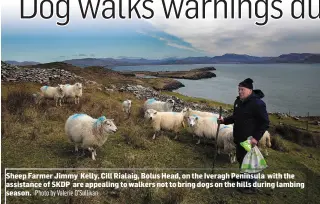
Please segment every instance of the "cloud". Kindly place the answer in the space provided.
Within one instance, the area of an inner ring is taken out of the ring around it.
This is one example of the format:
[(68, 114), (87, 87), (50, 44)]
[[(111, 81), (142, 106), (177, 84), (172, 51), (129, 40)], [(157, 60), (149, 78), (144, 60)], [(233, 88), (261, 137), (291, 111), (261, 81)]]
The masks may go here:
[[(248, 19), (248, 9), (242, 8), (242, 19), (237, 18), (238, 12), (235, 13), (236, 19), (230, 19), (230, 14), (228, 12), (229, 18), (225, 19), (222, 17), (224, 13), (222, 6), (218, 7), (218, 18), (214, 19), (214, 8), (212, 5), (213, 2), (209, 2), (205, 8), (206, 18), (202, 20), (202, 6), (200, 1), (199, 6), (199, 19), (187, 19), (185, 16), (186, 9), (191, 7), (192, 3), (188, 8), (184, 2), (182, 11), (179, 19), (171, 18), (166, 20), (163, 16), (163, 6), (158, 4), (155, 12), (156, 16), (153, 19), (147, 20), (154, 28), (176, 37), (187, 43), (196, 50), (200, 50), (211, 55), (221, 55), (227, 53), (231, 53), (248, 54), (262, 56), (276, 56), (283, 53), (300, 52), (320, 52), (320, 34), (319, 19), (311, 20), (308, 15), (307, 6), (305, 6), (305, 19), (294, 20), (291, 15), (291, 5), (292, 1), (283, 1), (277, 5), (283, 12), (281, 19), (276, 20), (271, 18), (271, 15), (280, 15), (277, 11), (272, 9), (271, 5), (268, 5), (269, 12), (267, 24), (263, 26), (256, 26), (256, 22), (263, 22), (267, 18), (259, 18), (255, 17), (255, 6), (256, 0), (252, 0), (252, 18)], [(320, 12), (319, 3), (312, 0), (312, 14), (315, 15)], [(264, 8), (260, 6), (258, 9), (259, 15), (263, 14)], [(299, 6), (296, 5), (295, 13), (299, 13)], [(230, 11), (230, 1), (227, 0), (228, 6), (228, 11)], [(237, 4), (235, 8), (237, 12)], [(178, 3), (181, 1), (174, 1)]]
[(180, 39), (174, 36), (170, 36), (167, 34), (165, 34), (166, 35), (173, 39), (169, 39), (160, 35), (164, 35), (163, 33), (159, 32), (154, 29), (146, 31), (138, 30), (135, 32), (142, 34), (159, 40), (165, 42), (167, 46), (169, 46), (180, 49), (196, 52), (203, 52), (203, 51), (195, 49), (188, 43), (184, 42)]
[(71, 56), (78, 57), (85, 57), (89, 55), (86, 54), (75, 54)]

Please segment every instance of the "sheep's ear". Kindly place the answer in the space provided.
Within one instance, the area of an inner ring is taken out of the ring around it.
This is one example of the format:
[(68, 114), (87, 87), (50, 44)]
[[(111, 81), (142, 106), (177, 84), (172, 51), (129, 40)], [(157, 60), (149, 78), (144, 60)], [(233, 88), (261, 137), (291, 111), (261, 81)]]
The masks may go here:
[(154, 114), (157, 114), (157, 112), (154, 112)]
[(200, 118), (197, 117), (194, 119), (198, 120)]

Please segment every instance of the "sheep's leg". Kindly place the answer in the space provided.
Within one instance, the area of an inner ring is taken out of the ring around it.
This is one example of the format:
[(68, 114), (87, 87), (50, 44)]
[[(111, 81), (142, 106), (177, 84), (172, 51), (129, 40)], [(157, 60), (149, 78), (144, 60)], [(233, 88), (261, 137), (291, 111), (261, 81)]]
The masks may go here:
[(96, 150), (94, 148), (90, 148), (92, 155), (92, 160), (96, 160), (95, 155), (96, 157)]
[(75, 96), (75, 104), (77, 104), (77, 98)]
[(229, 153), (228, 155), (230, 160), (231, 165), (233, 162), (233, 158), (232, 154)]
[(60, 104), (60, 106), (62, 106), (61, 101), (62, 101), (61, 97), (59, 100)]
[(174, 138), (174, 140), (177, 140), (178, 139), (178, 135), (177, 132)]
[(198, 137), (198, 140), (196, 144), (200, 144), (200, 137)]
[(75, 144), (75, 152), (78, 152), (78, 144)]
[(92, 160), (97, 160), (95, 158), (95, 154), (93, 150), (92, 152)]
[(155, 139), (156, 138), (157, 130), (154, 134), (152, 139)]
[[(218, 153), (217, 151), (218, 155), (220, 155), (221, 151), (219, 147), (218, 149)], [(230, 156), (230, 155), (229, 154), (229, 156)]]
[(264, 152), (265, 150), (265, 155), (268, 156), (268, 152), (266, 147), (265, 149)]

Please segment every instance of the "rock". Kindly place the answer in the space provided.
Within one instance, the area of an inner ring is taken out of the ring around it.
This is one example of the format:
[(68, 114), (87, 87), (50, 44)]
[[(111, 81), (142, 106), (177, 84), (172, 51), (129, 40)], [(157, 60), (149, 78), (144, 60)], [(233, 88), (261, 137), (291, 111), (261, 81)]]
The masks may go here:
[(178, 81), (174, 81), (170, 83), (165, 85), (162, 89), (162, 90), (166, 90), (171, 91), (178, 89), (182, 87), (185, 87), (185, 85)]
[(316, 125), (320, 126), (320, 121), (312, 121), (314, 122), (311, 124)]
[(51, 69), (29, 68), (21, 68), (17, 66), (13, 66), (9, 64), (2, 61), (1, 64), (2, 74), (1, 72), (2, 80), (2, 81), (19, 82), (34, 82), (47, 85), (50, 85), (52, 80), (59, 80), (63, 82), (69, 82), (70, 80), (81, 79), (80, 81), (83, 81), (83, 78), (76, 75), (70, 72), (65, 70), (55, 69)]
[(105, 91), (110, 92), (114, 92), (114, 90), (112, 89), (107, 89), (106, 87)]

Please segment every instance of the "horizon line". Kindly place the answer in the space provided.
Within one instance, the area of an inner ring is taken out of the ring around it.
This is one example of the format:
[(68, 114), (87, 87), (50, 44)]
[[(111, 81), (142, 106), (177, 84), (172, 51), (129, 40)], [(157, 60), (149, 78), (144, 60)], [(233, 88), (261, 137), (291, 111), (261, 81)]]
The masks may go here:
[[(299, 53), (298, 52), (296, 53), (286, 53), (275, 56), (258, 56), (246, 54), (228, 53), (222, 54), (224, 55), (206, 56), (208, 55), (203, 56), (199, 56), (191, 57), (193, 56), (183, 57), (174, 57), (176, 56), (169, 57), (165, 57), (157, 59), (158, 58), (154, 58), (134, 57), (121, 56), (117, 57), (87, 57), (83, 56), (83, 58), (73, 58), (61, 60), (54, 60), (45, 62), (41, 62), (43, 63), (62, 62), (70, 60), (92, 59), (109, 59), (107, 58), (114, 59), (118, 59), (116, 60), (125, 59), (130, 59), (134, 60), (135, 59), (140, 60), (138, 59), (151, 60), (159, 60), (159, 61), (172, 58), (178, 59), (193, 58), (200, 58), (204, 57), (211, 58), (218, 57), (226, 55), (238, 55), (262, 58), (274, 57), (278, 57), (283, 55), (302, 54), (307, 54), (320, 55), (320, 53), (303, 52)], [(30, 60), (19, 61), (12, 59), (4, 60), (2, 59), (0, 60), (5, 62), (8, 61), (14, 61), (19, 63), (28, 62), (37, 62), (38, 64), (38, 61)]]

